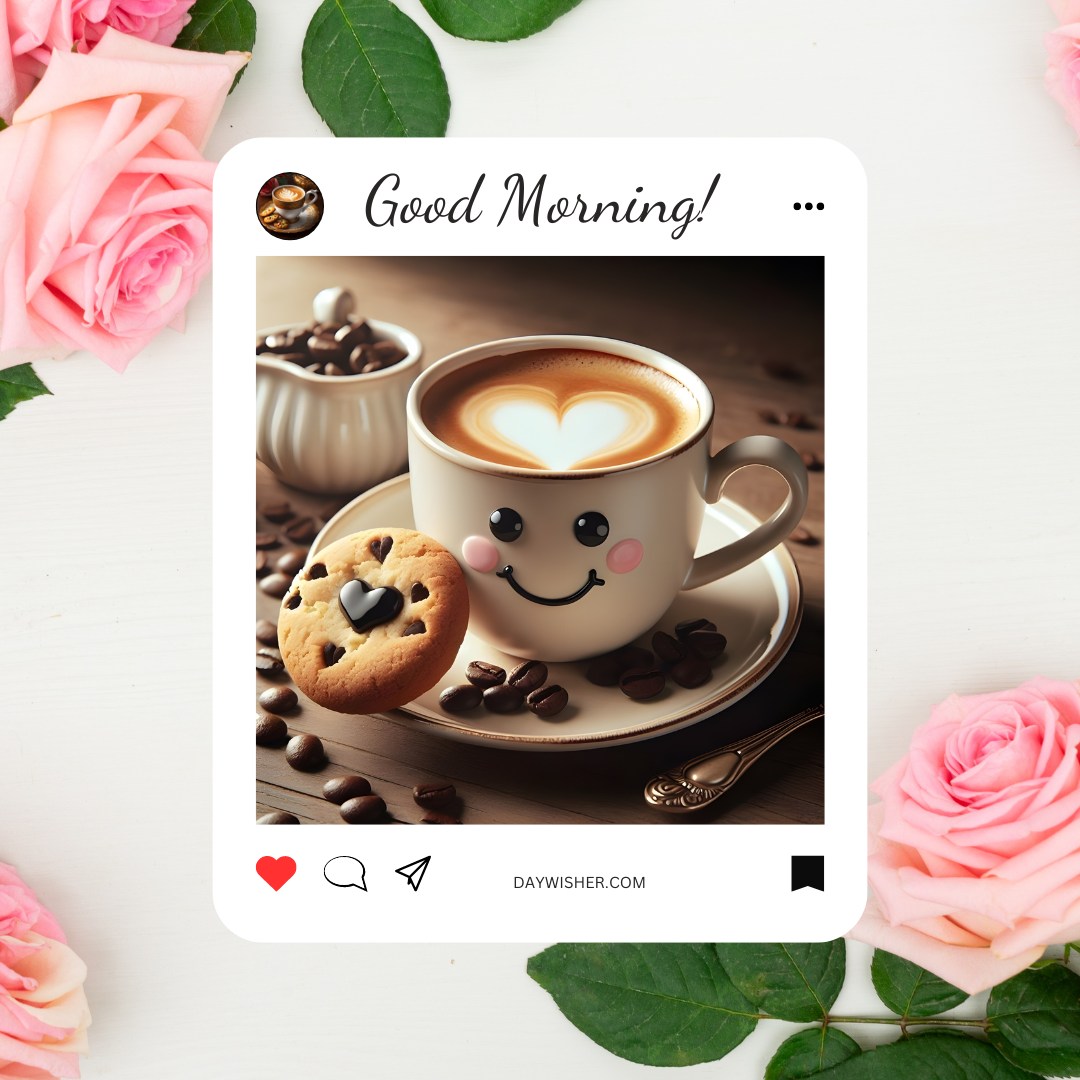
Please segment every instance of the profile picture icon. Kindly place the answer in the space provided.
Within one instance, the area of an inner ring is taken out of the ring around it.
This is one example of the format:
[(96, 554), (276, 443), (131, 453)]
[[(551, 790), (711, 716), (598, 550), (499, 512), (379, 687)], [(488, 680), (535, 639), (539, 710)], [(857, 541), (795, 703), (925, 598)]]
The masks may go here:
[(262, 184), (257, 195), (256, 208), (259, 223), (266, 232), (282, 239), (293, 240), (310, 234), (321, 222), (324, 206), (322, 194), (315, 183), (305, 175), (298, 172), (284, 171), (271, 177)]

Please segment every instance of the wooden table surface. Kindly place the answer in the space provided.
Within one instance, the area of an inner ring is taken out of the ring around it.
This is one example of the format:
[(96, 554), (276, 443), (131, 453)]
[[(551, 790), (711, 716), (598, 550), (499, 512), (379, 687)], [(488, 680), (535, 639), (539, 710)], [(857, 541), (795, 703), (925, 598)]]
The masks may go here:
[[(327, 285), (347, 285), (357, 297), (359, 313), (410, 327), (424, 342), (425, 363), (476, 342), (531, 333), (587, 333), (634, 341), (670, 354), (705, 378), (716, 400), (713, 449), (749, 433), (777, 433), (799, 450), (824, 457), (822, 350), (821, 263), (815, 260), (696, 259), (289, 258), (259, 259), (257, 323), (261, 326), (310, 320), (310, 296)], [(304, 822), (342, 823), (336, 807), (321, 798), (321, 787), (331, 776), (354, 772), (366, 775), (396, 821), (417, 823), (422, 815), (410, 796), (415, 783), (450, 780), (460, 793), (464, 823), (814, 823), (823, 821), (823, 724), (813, 724), (788, 738), (753, 768), (732, 793), (705, 811), (683, 817), (650, 811), (640, 795), (645, 782), (657, 772), (773, 723), (823, 698), (823, 469), (810, 471), (810, 499), (803, 521), (813, 542), (788, 544), (803, 582), (805, 608), (802, 625), (789, 654), (760, 687), (722, 713), (681, 731), (642, 743), (566, 753), (532, 753), (461, 744), (382, 719), (339, 716), (301, 697), (300, 708), (287, 716), (290, 731), (318, 734), (331, 762), (318, 774), (293, 771), (280, 750), (257, 747), (257, 814), (285, 809)], [(257, 505), (287, 500), (296, 512), (323, 520), (350, 499), (310, 495), (286, 486), (257, 462)], [(782, 498), (784, 484), (766, 470), (748, 469), (734, 477), (725, 494), (764, 517)], [(256, 617), (276, 620), (278, 602), (256, 589)], [(257, 513), (257, 531), (281, 531)], [(257, 675), (256, 695), (271, 683)]]

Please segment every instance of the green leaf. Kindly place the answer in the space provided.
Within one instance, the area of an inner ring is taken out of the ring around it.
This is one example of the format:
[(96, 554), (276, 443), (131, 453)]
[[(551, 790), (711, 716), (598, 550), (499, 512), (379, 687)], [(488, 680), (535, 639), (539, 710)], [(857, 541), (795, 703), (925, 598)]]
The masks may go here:
[(715, 948), (721, 963), (736, 987), (759, 1009), (775, 1018), (799, 1022), (824, 1019), (839, 993), (845, 978), (845, 944), (843, 938), (828, 942), (811, 943), (717, 944)]
[(425, 8), (439, 26), (453, 36), (473, 40), (498, 42), (525, 38), (546, 28), (558, 18), (579, 4), (582, 0), (421, 0)]
[(879, 949), (874, 952), (871, 967), (871, 974), (874, 986), (881, 1001), (891, 1010), (905, 1018), (934, 1016), (953, 1008), (965, 1001), (969, 995), (910, 961)]
[(755, 1009), (732, 984), (710, 944), (558, 944), (529, 959), (528, 972), (553, 998), (568, 1020), (599, 1045), (619, 1056), (646, 1065), (681, 1066), (716, 1060), (727, 1054), (754, 1030), (758, 1017)]
[(766, 1068), (763, 1080), (801, 1080), (806, 1077), (810, 1077), (861, 1053), (861, 1048), (851, 1037), (835, 1028), (823, 1027), (800, 1031), (785, 1040), (779, 1047)]
[(876, 1048), (853, 1057), (819, 1074), (821, 1080), (1031, 1080), (1033, 1075), (1009, 1063), (991, 1044), (949, 1030), (920, 1035)]
[(1009, 1060), (1028, 1070), (1060, 1077), (1080, 1075), (1080, 975), (1060, 965), (1025, 971), (992, 989), (987, 1007), (990, 1040)]
[(433, 45), (420, 28), (388, 0), (324, 0), (311, 19), (302, 48), (303, 85), (313, 105), (336, 136), (444, 136), (451, 104), (445, 77)]
[(51, 395), (51, 392), (38, 377), (30, 363), (26, 363), (0, 370), (0, 420), (6, 417), (18, 403), (43, 395)]
[[(196, 51), (219, 53), (230, 51), (252, 52), (256, 36), (256, 13), (249, 0), (197, 0), (189, 12), (191, 19), (181, 31), (174, 43), (175, 47)], [(242, 68), (234, 79), (230, 92), (235, 88), (243, 73)]]

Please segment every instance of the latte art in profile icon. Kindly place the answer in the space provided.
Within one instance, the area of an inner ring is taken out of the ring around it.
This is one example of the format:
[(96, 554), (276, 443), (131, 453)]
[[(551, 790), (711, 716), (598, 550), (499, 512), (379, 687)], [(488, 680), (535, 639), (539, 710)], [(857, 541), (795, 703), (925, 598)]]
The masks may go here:
[(301, 173), (285, 172), (271, 177), (261, 186), (257, 196), (256, 207), (258, 221), (265, 231), (282, 239), (298, 239), (311, 233), (321, 222), (324, 206), (321, 192), (311, 179)]

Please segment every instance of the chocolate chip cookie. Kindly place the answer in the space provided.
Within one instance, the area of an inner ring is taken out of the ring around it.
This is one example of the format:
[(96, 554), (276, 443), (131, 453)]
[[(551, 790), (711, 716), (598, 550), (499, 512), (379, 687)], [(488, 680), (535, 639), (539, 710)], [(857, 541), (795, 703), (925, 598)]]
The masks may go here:
[(466, 631), (469, 609), (468, 592), (462, 571), (451, 554), (431, 538), (412, 530), (389, 528), (356, 533), (335, 542), (314, 555), (294, 579), (284, 597), (277, 627), (281, 657), (298, 688), (315, 702), (341, 713), (370, 713), (399, 707), (430, 689), (453, 663)]

